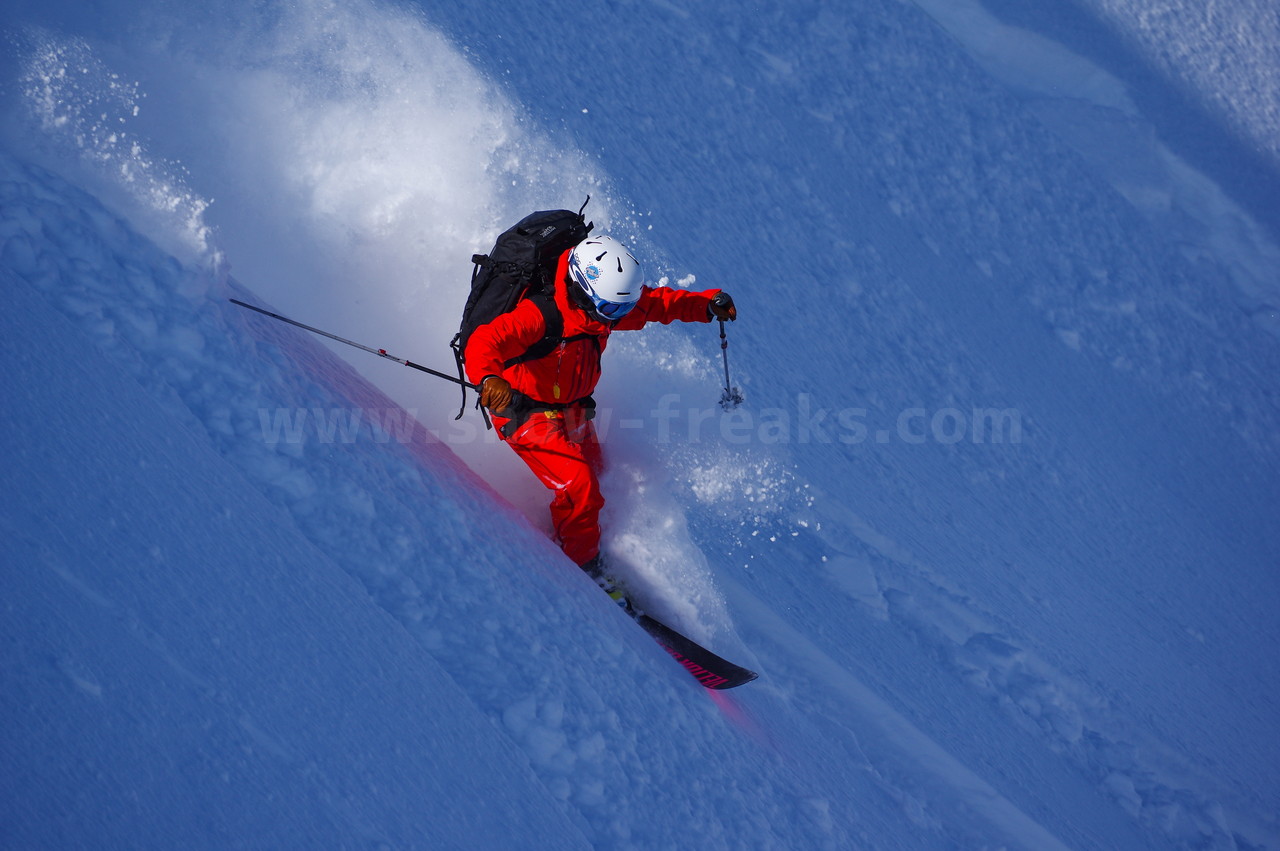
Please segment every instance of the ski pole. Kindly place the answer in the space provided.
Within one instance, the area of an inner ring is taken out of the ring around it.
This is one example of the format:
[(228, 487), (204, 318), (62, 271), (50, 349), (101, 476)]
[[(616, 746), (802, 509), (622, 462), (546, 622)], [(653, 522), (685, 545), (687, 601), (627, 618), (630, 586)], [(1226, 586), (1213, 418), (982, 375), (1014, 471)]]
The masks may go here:
[(466, 382), (461, 379), (390, 354), (384, 349), (375, 349), (352, 341), (249, 304), (234, 298), (230, 302), (242, 307), (348, 345), (418, 370), (464, 387), (478, 390), (477, 386)]
[(725, 320), (721, 319), (719, 321), (721, 347), (725, 376), (725, 387), (719, 405), (726, 411), (736, 407), (744, 401), (741, 391), (737, 388), (731, 386), (727, 357), (728, 343), (725, 328)]

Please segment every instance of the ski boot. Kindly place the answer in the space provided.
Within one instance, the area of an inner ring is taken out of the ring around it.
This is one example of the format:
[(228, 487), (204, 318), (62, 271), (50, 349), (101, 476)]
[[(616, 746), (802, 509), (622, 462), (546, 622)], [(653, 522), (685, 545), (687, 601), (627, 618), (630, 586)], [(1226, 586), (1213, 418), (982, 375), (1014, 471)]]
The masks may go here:
[(597, 556), (580, 566), (612, 600), (630, 616), (635, 617), (641, 613), (635, 608), (629, 599), (625, 588), (621, 583), (606, 573), (602, 555)]

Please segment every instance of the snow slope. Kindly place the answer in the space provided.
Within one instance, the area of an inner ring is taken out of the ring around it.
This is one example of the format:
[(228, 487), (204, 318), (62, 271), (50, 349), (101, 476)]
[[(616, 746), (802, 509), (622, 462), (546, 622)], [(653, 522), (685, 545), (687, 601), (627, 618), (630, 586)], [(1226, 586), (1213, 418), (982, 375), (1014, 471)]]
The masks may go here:
[[(587, 846), (580, 824), (565, 815), (516, 747), (502, 737), (438, 663), (338, 564), (213, 448), (204, 430), (150, 394), (26, 282), (5, 271), (5, 329), (7, 485), (3, 540), (5, 615), (3, 835), (5, 847), (332, 847), (357, 844), (502, 846), (516, 833), (546, 836), (557, 847)], [(496, 799), (503, 807), (442, 807), (440, 800)], [(449, 753), (465, 742), (466, 760)]]
[[(435, 4), (422, 8), (309, 0), (286, 8), (17, 4), (5, 65), (6, 150), (0, 157), (0, 259), (5, 289), (6, 564), (4, 788), (0, 832), (12, 846), (192, 845), (458, 847), (1279, 847), (1276, 647), (1276, 252), (1265, 200), (1276, 184), (1272, 163), (1242, 191), (1236, 145), (1189, 147), (1188, 138), (1267, 137), (1265, 107), (1243, 131), (1216, 108), (1276, 67), (1264, 39), (1233, 42), (1231, 73), (1215, 74), (1207, 29), (1188, 13), (1156, 21), (1116, 2), (1084, 28), (1076, 6), (1020, 17), (1001, 4), (788, 4), (744, 16), (732, 4)], [(761, 681), (713, 701), (561, 558), (542, 532), (541, 494), (472, 419), (454, 424), (455, 391), (360, 352), (338, 351), (226, 303), (232, 294), (419, 361), (442, 364), (472, 254), (528, 208), (577, 205), (589, 191), (595, 221), (634, 242), (656, 279), (730, 289), (743, 307), (728, 352), (748, 404), (721, 415), (717, 339), (705, 326), (654, 330), (611, 345), (600, 423), (610, 458), (608, 544), (651, 610), (762, 672)], [(1191, 69), (1194, 96), (1166, 98), (1158, 73), (1113, 46), (1137, 33)], [(555, 39), (515, 39), (551, 18), (569, 45), (608, 31), (627, 34), (582, 62)], [(1262, 4), (1216, 5), (1214, 32), (1270, 20)], [(1247, 97), (1275, 106), (1262, 82)]]

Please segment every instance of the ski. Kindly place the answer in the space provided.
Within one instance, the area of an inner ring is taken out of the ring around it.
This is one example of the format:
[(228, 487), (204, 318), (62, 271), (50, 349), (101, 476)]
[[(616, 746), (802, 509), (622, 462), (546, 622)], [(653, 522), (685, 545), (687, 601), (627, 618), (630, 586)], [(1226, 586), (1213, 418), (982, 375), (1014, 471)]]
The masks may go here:
[(680, 664), (702, 685), (708, 689), (723, 690), (743, 685), (757, 678), (757, 673), (728, 661), (703, 647), (698, 643), (644, 613), (633, 618), (647, 632)]
[(757, 673), (728, 661), (707, 649), (691, 639), (636, 608), (629, 599), (625, 587), (606, 573), (598, 555), (592, 562), (582, 568), (622, 611), (634, 620), (665, 650), (701, 684), (708, 689), (721, 690), (737, 687), (757, 679)]

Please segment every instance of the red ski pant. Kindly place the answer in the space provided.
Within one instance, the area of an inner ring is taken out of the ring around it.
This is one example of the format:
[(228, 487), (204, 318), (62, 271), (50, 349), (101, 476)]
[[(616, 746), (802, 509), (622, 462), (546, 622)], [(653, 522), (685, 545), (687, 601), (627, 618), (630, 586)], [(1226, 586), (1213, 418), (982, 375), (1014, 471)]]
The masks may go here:
[[(599, 515), (605, 501), (597, 477), (602, 468), (602, 453), (593, 427), (581, 408), (574, 407), (563, 411), (535, 412), (507, 441), (543, 484), (554, 493), (549, 510), (560, 547), (575, 564), (582, 565), (596, 556), (599, 551), (600, 536)], [(500, 418), (494, 418), (495, 426), (500, 427)]]

